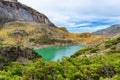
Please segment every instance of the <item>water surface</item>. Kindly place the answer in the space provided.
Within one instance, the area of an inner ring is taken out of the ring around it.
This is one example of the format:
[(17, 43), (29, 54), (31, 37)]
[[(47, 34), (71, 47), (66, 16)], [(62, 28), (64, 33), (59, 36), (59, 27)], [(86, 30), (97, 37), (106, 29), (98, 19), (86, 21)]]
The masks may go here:
[(40, 55), (47, 61), (56, 61), (62, 59), (63, 56), (68, 57), (69, 57), (79, 50), (85, 46), (79, 45), (73, 45), (71, 46), (59, 46), (49, 47), (41, 49), (34, 49), (35, 51), (36, 52)]

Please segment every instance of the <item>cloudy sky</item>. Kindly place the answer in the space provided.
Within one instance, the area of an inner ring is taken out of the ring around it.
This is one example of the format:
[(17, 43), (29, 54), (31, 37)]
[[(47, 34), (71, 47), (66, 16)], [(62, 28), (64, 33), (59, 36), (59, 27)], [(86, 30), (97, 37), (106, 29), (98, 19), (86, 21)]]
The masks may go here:
[(30, 6), (38, 11), (43, 13), (47, 16), (48, 16), (51, 21), (56, 25), (61, 27), (65, 27), (71, 32), (79, 33), (84, 32), (94, 32), (94, 31), (108, 27), (111, 25), (115, 24), (119, 24), (120, 18), (120, 0), (19, 0), (19, 2), (20, 2), (29, 6)]

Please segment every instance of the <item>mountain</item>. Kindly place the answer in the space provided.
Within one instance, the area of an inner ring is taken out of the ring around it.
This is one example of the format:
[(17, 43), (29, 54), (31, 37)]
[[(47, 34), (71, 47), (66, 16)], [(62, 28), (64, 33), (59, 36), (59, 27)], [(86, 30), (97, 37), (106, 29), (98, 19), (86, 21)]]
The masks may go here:
[(44, 14), (40, 13), (37, 11), (25, 5), (18, 2), (14, 2), (14, 0), (7, 0), (3, 1), (5, 0), (0, 0), (0, 22), (4, 22), (2, 23), (9, 22), (17, 21), (24, 22), (31, 22), (44, 23), (51, 26), (55, 26), (54, 25)]
[(77, 44), (86, 44), (92, 41), (98, 40), (103, 38), (102, 37), (90, 34), (91, 33), (76, 34), (70, 33), (63, 27), (60, 28), (56, 26), (43, 14), (25, 5), (20, 3), (16, 0), (0, 0), (0, 28), (1, 26), (0, 33), (0, 44), (9, 45), (15, 45), (17, 44), (22, 45), (26, 47), (40, 47), (44, 45), (60, 45)]
[(100, 35), (108, 37), (112, 37), (118, 35), (120, 35), (120, 24), (115, 24), (117, 25), (112, 25), (112, 26), (105, 29), (100, 30), (95, 32), (93, 32), (93, 34), (98, 35)]

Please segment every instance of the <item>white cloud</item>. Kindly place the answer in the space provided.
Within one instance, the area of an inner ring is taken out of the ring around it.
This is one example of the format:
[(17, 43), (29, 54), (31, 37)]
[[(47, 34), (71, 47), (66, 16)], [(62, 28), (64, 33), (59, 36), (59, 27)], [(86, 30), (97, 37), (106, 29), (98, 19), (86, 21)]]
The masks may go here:
[[(92, 22), (92, 21), (96, 21), (102, 19), (104, 19), (115, 23), (119, 23), (120, 19), (120, 0), (93, 0), (95, 1), (91, 0), (18, 0), (21, 2), (39, 11), (40, 12), (41, 12), (48, 16), (50, 20), (56, 24), (58, 26), (62, 26), (71, 27), (81, 24), (79, 25), (88, 24), (83, 22), (87, 21)], [(79, 23), (75, 24), (77, 23), (75, 22), (81, 22)], [(111, 24), (113, 24), (112, 22)], [(94, 25), (93, 23), (92, 25)], [(103, 23), (102, 25), (104, 25)]]
[(90, 32), (94, 32), (101, 29), (104, 29), (110, 26), (111, 25), (101, 25), (103, 26), (90, 27), (85, 27), (73, 28), (69, 28), (67, 29), (71, 32), (77, 33)]

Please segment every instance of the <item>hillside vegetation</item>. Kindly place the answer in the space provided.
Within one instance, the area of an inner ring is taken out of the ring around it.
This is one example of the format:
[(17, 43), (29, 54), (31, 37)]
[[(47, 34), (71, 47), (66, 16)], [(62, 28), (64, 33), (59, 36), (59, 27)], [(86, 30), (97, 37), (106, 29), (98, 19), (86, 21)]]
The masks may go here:
[(36, 23), (32, 23), (16, 22), (9, 22), (11, 23), (6, 23), (0, 30), (0, 43), (6, 45), (15, 45), (17, 44), (29, 47), (38, 46), (39, 48), (39, 45), (63, 45), (68, 44), (66, 45), (71, 44), (86, 44), (90, 42), (98, 40), (103, 38), (103, 37), (90, 34), (90, 33), (74, 34), (68, 32), (63, 28), (58, 28), (53, 26), (49, 26), (45, 24), (39, 23), (40, 24)]
[(94, 46), (83, 49), (75, 53), (76, 54), (71, 57), (73, 57), (84, 56), (82, 55), (90, 56), (103, 55), (111, 53), (120, 53), (120, 37), (116, 38), (112, 38), (114, 39), (105, 40), (104, 42), (99, 43)]
[(120, 80), (120, 38), (116, 38), (116, 39), (107, 40), (104, 42), (102, 42), (93, 47), (89, 47), (81, 50), (76, 53), (69, 58), (63, 58), (62, 61), (52, 62), (47, 62), (40, 58), (24, 65), (20, 63), (16, 62), (13, 62), (6, 66), (1, 69), (0, 74), (0, 79), (3, 80)]

